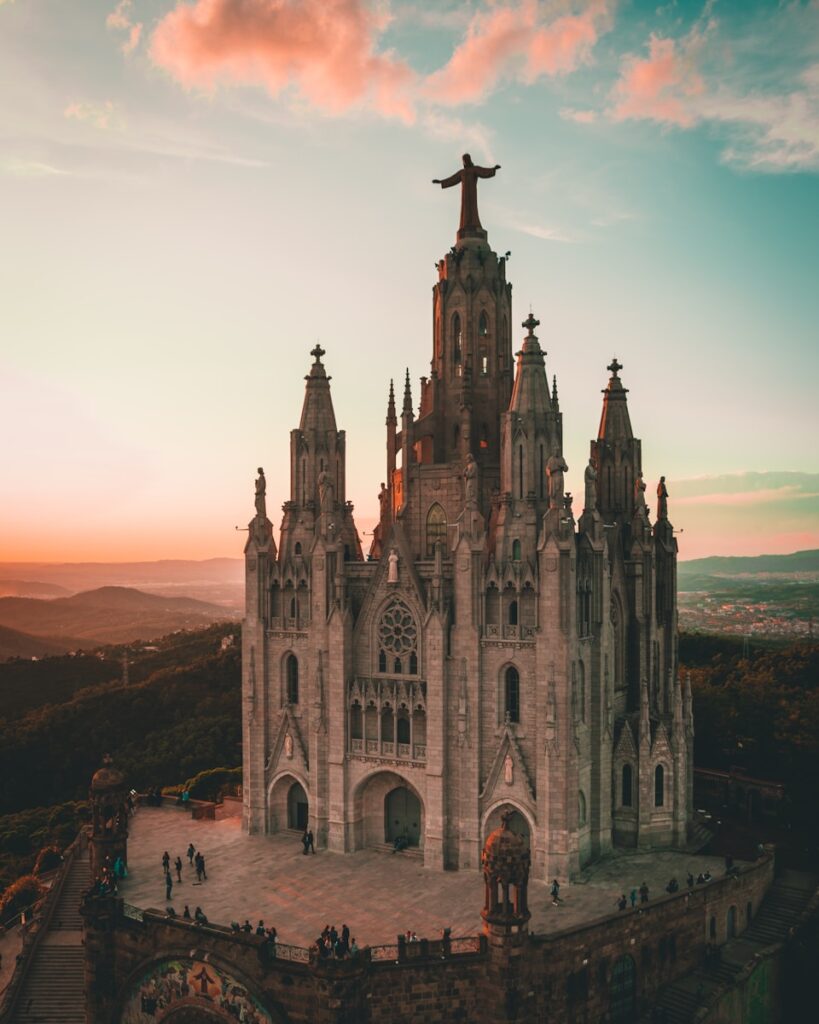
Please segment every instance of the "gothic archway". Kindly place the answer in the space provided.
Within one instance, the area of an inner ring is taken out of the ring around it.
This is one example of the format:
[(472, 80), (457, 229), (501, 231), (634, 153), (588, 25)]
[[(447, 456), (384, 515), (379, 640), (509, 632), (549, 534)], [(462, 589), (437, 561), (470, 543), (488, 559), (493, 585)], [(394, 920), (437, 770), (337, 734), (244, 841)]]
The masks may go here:
[(517, 806), (510, 802), (500, 802), (490, 809), (485, 817), (482, 830), (484, 843), (491, 832), (501, 826), (503, 814), (511, 812), (507, 827), (512, 831), (521, 836), (525, 841), (527, 848), (531, 846), (532, 827), (528, 816)]
[(307, 795), (303, 787), (299, 782), (295, 782), (289, 787), (287, 801), (287, 826), (291, 829), (303, 831), (307, 828), (309, 807)]
[[(282, 830), (299, 828), (297, 822), (309, 816), (309, 799), (306, 781), (294, 772), (287, 771), (274, 778), (270, 785), (268, 793), (268, 833), (275, 833)], [(303, 805), (301, 811), (298, 805)]]
[[(395, 829), (406, 825), (412, 833), (411, 838), (417, 847), (424, 848), (425, 812), (423, 799), (418, 789), (406, 778), (394, 771), (381, 771), (377, 770), (366, 777), (359, 783), (353, 795), (354, 833), (354, 849), (382, 846), (386, 842), (393, 842), (396, 834)], [(391, 796), (401, 792), (409, 795)]]

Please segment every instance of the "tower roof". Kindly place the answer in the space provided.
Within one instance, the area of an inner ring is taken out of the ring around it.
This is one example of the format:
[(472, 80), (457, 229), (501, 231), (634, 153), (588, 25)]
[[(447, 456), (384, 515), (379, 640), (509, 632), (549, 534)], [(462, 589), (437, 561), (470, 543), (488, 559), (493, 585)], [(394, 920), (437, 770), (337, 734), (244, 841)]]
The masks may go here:
[(306, 382), (305, 395), (299, 428), (304, 433), (315, 431), (323, 433), (336, 430), (336, 424), (330, 391), (330, 378), (326, 373), (325, 368), (321, 360), (325, 352), (317, 343), (311, 354), (314, 358), (314, 362), (305, 378)]
[(628, 389), (624, 388), (618, 374), (622, 366), (615, 357), (612, 362), (607, 368), (612, 374), (607, 387), (603, 392), (604, 396), (602, 414), (598, 434), (598, 440), (612, 443), (616, 441), (629, 440), (633, 438), (633, 434), (628, 410), (626, 397)]
[(544, 414), (551, 409), (547, 376), (545, 372), (545, 355), (534, 332), (534, 328), (540, 323), (530, 311), (529, 317), (521, 324), (528, 332), (524, 339), (521, 350), (517, 353), (517, 361), (516, 372), (509, 410), (521, 415), (534, 413), (535, 415)]

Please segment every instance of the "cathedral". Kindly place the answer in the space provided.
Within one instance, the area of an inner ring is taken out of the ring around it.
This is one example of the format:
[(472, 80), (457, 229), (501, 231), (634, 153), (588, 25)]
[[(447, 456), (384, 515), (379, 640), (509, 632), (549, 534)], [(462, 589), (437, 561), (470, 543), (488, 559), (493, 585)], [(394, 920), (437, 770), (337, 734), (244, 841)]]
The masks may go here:
[(615, 847), (685, 846), (692, 824), (693, 717), (690, 689), (678, 683), (676, 545), (663, 476), (653, 517), (646, 504), (640, 440), (634, 436), (619, 361), (611, 361), (597, 436), (591, 441), (582, 499), (564, 490), (563, 421), (555, 378), (551, 387), (531, 312), (514, 356), (512, 301), (506, 258), (493, 251), (478, 216), (477, 181), (496, 174), (464, 157), (462, 170), (436, 184), (461, 188), (461, 218), (454, 245), (438, 263), (433, 290), (433, 342), (429, 375), (421, 378), (416, 412), (408, 373), (399, 410), (391, 383), (386, 413), (386, 466), (379, 496), (380, 516), (369, 551), (363, 552), (345, 485), (346, 435), (337, 425), (322, 348), (313, 349), (299, 425), (290, 433), (290, 495), (283, 508), (278, 547), (267, 514), (265, 476), (260, 468), (246, 546), (246, 608), (243, 631), (244, 826), (250, 834), (311, 830), (317, 847), (345, 853), (367, 848), (401, 849), (431, 868), (478, 870), (485, 837), (504, 819), (528, 844), (534, 879), (568, 878)]

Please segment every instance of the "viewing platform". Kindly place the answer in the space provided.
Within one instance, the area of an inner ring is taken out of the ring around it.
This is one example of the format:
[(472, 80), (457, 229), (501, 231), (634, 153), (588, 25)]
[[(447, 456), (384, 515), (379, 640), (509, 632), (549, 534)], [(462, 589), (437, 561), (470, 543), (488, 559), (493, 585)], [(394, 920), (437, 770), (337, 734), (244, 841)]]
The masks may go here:
[[(359, 946), (393, 943), (409, 929), (422, 938), (438, 938), (444, 927), (451, 928), (453, 936), (475, 935), (483, 931), (480, 913), (484, 897), (484, 880), (480, 871), (437, 872), (425, 869), (418, 858), (375, 848), (344, 855), (323, 850), (304, 856), (299, 833), (290, 831), (271, 836), (247, 836), (238, 817), (198, 821), (179, 807), (140, 807), (129, 823), (128, 876), (119, 886), (120, 895), (133, 906), (163, 910), (170, 904), (181, 917), (186, 903), (192, 914), (199, 905), (212, 924), (250, 921), (254, 928), (260, 919), (277, 929), (279, 942), (302, 946), (311, 946), (325, 924), (348, 925)], [(559, 933), (617, 913), (617, 898), (647, 882), (651, 903), (664, 896), (669, 879), (675, 876), (684, 891), (686, 875), (710, 871), (715, 880), (724, 876), (723, 858), (669, 851), (621, 852), (585, 871), (581, 882), (561, 885), (559, 906), (553, 906), (547, 882), (529, 881), (530, 933)], [(182, 884), (174, 883), (171, 901), (166, 901), (161, 854), (167, 850), (173, 863), (177, 855), (183, 859)], [(199, 883), (185, 853), (190, 843), (205, 856), (207, 880)]]

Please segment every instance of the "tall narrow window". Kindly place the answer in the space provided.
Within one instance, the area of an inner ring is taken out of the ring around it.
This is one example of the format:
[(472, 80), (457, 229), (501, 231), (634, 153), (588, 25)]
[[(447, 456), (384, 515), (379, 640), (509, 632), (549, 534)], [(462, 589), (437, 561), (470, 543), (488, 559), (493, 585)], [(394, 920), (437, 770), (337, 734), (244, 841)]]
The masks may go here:
[(512, 722), (516, 723), (520, 721), (520, 680), (518, 671), (515, 667), (511, 666), (506, 670), (504, 684), (504, 708), (505, 716)]
[(410, 724), (407, 712), (404, 708), (398, 712), (397, 723), (397, 742), (403, 744), (409, 744), (410, 740)]
[(302, 553), (302, 546), (300, 542), (296, 542), (294, 550), (296, 555), (301, 555)]
[(518, 489), (520, 498), (523, 498), (523, 470), (524, 464), (523, 449), (522, 445), (519, 445), (519, 470), (518, 468), (519, 484)]
[(513, 540), (512, 549), (512, 560), (518, 563), (521, 559), (521, 543), (519, 539)]
[(447, 534), (447, 521), (445, 512), (441, 505), (436, 502), (431, 507), (427, 515), (426, 530), (426, 552), (427, 558), (433, 558), (435, 554), (436, 543), (441, 543), (443, 548), (446, 548)]
[(299, 671), (297, 658), (292, 654), (288, 656), (286, 664), (286, 703), (296, 705), (299, 703)]
[(582, 790), (578, 792), (578, 826), (581, 827), (585, 826), (587, 814), (586, 799)]
[(484, 337), (488, 334), (488, 318), (486, 312), (482, 311), (479, 318), (479, 331), (478, 329), (479, 336)]
[(624, 807), (632, 807), (632, 768), (630, 764), (624, 764), (622, 768), (622, 797), (621, 802)]
[(664, 805), (664, 769), (662, 765), (657, 765), (655, 769), (655, 807), (661, 807)]
[(509, 626), (518, 626), (518, 604), (517, 600), (512, 600), (509, 605)]
[(461, 343), (462, 334), (461, 333), (461, 320), (459, 314), (455, 313), (453, 317), (452, 324), (453, 352), (453, 360), (456, 365), (460, 364), (462, 356)]

